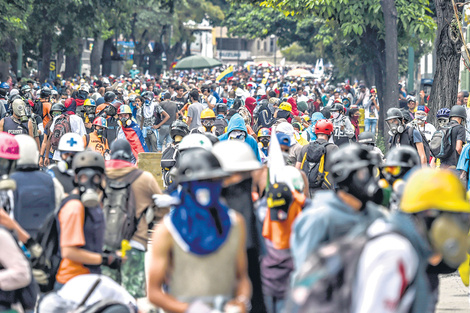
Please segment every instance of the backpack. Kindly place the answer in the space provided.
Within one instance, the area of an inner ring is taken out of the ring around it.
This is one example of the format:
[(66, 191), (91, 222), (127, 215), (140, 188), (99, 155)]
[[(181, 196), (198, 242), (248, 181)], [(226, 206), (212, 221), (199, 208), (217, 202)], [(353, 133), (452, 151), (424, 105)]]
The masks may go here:
[(71, 195), (63, 199), (59, 208), (50, 213), (36, 235), (35, 241), (38, 243), (42, 250), (38, 256), (32, 253), (31, 262), (33, 274), (40, 273), (46, 276), (45, 283), (41, 283), (44, 279), (38, 280), (39, 287), (42, 292), (48, 292), (53, 290), (56, 279), (56, 275), (62, 259), (60, 253), (60, 237), (58, 217), (60, 210), (69, 200), (80, 199), (79, 195)]
[(305, 173), (307, 177), (309, 184), (309, 189), (332, 189), (332, 185), (325, 178), (325, 174), (324, 169), (326, 154), (326, 147), (332, 144), (327, 142), (325, 143), (320, 143), (317, 141), (313, 141), (308, 144), (307, 149), (302, 161), (301, 168)]
[[(414, 127), (409, 127), (408, 131), (408, 135), (411, 141), (412, 141), (413, 137), (413, 130), (415, 129), (419, 131), (421, 135), (423, 141), (422, 141), (426, 157), (427, 163), (429, 163), (431, 155), (431, 151), (430, 144), (426, 138), (425, 134), (417, 127), (412, 126)], [(411, 145), (415, 147), (416, 149), (416, 145), (413, 141)]]
[(214, 122), (215, 132), (217, 133), (214, 135), (219, 136), (225, 133), (226, 128), (228, 125), (228, 124), (225, 118), (217, 118)]
[(455, 125), (448, 124), (440, 128), (434, 132), (429, 143), (430, 151), (433, 157), (441, 159), (445, 159), (450, 157), (453, 153), (452, 142), (452, 130)]
[(104, 247), (110, 251), (115, 251), (120, 249), (122, 240), (130, 240), (134, 234), (141, 219), (145, 212), (137, 219), (136, 216), (136, 201), (135, 196), (130, 185), (144, 172), (138, 169), (135, 169), (126, 175), (123, 180), (108, 179), (105, 190), (105, 197), (103, 201), (103, 211), (106, 223), (106, 227), (104, 239)]
[(40, 171), (27, 172), (21, 171), (17, 171), (10, 176), (13, 178), (18, 186), (14, 192), (14, 202), (15, 206), (13, 211), (15, 220), (19, 222), (22, 227), (33, 237), (36, 235), (43, 223), (47, 218), (50, 213), (54, 211), (55, 207), (55, 192), (53, 180), (47, 173)]
[(61, 137), (66, 133), (72, 132), (71, 131), (70, 117), (69, 115), (65, 115), (63, 114), (56, 119), (54, 126), (54, 128), (51, 134), (51, 146), (53, 150), (57, 150), (59, 143)]
[(170, 170), (175, 166), (179, 157), (180, 153), (176, 146), (170, 145), (163, 151), (161, 159), (161, 164), (163, 180), (165, 187), (167, 187), (172, 183), (172, 179), (170, 175), (169, 174)]
[(263, 108), (261, 108), (259, 112), (257, 122), (258, 130), (262, 128), (269, 128), (274, 124), (275, 120), (269, 108), (265, 107)]
[[(352, 296), (359, 260), (366, 244), (371, 241), (384, 235), (390, 234), (392, 232), (384, 232), (372, 236), (367, 234), (367, 231), (364, 230), (356, 235), (342, 237), (320, 248), (308, 257), (303, 265), (294, 281), (292, 293), (289, 297), (286, 306), (286, 312), (292, 312), (305, 313), (313, 311), (317, 313), (346, 313), (351, 311), (352, 301)], [(406, 288), (413, 284), (413, 280)]]

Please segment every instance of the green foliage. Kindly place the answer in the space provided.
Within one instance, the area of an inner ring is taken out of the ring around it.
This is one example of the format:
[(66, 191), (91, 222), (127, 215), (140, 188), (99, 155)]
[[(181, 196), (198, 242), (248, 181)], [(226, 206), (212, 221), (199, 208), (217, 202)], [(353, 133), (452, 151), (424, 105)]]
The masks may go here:
[(314, 62), (319, 56), (314, 53), (310, 53), (308, 52), (301, 46), (297, 43), (293, 43), (292, 45), (282, 50), (281, 51), (282, 55), (286, 58), (287, 61), (290, 61), (302, 63), (306, 63), (310, 64)]
[(377, 135), (376, 141), (376, 145), (382, 152), (385, 155), (387, 151), (387, 146), (386, 148), (385, 140), (383, 135), (384, 134), (379, 131)]

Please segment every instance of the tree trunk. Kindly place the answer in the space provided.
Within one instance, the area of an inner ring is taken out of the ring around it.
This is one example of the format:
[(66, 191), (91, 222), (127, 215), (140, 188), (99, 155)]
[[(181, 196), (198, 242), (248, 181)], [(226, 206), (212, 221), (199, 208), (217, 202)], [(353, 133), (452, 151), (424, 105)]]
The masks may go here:
[(383, 101), (381, 103), (381, 112), (380, 116), (381, 120), (381, 130), (384, 135), (384, 140), (388, 139), (385, 132), (384, 122), (385, 114), (389, 108), (396, 107), (398, 103), (398, 55), (397, 20), (397, 12), (395, 4), (395, 0), (381, 0), (381, 4), (384, 17), (385, 31), (385, 82), (383, 91), (384, 93)]
[(94, 38), (94, 41), (93, 48), (90, 55), (91, 76), (95, 75), (98, 76), (100, 75), (100, 71), (101, 59), (103, 52), (104, 41), (101, 39), (99, 35)]
[(111, 55), (113, 44), (113, 38), (108, 38), (110, 39), (105, 40), (103, 45), (102, 62), (102, 75), (105, 76), (109, 76), (111, 73), (111, 60), (112, 56)]
[[(65, 54), (64, 56), (64, 51), (63, 49), (59, 49), (57, 53), (57, 61), (56, 68), (57, 74), (59, 74), (63, 75), (64, 73), (63, 74), (61, 70), (62, 68), (62, 63), (63, 65)], [(65, 68), (64, 69), (65, 71)]]
[(41, 83), (44, 83), (49, 77), (50, 72), (49, 68), (50, 64), (52, 44), (52, 34), (51, 34), (47, 32), (43, 32), (42, 39), (42, 65), (40, 71), (40, 75), (39, 75)]
[(80, 69), (80, 63), (82, 54), (83, 46), (83, 40), (77, 40), (76, 47), (73, 52), (66, 55), (65, 73), (65, 77), (72, 77), (76, 74), (80, 74), (81, 76)]
[[(431, 123), (435, 123), (435, 115), (438, 110), (443, 107), (451, 108), (456, 102), (458, 90), (458, 85), (460, 66), (460, 50), (463, 44), (461, 40), (455, 18), (454, 10), (451, 1), (445, 0), (435, 0), (435, 4), (437, 19), (437, 34), (435, 42), (437, 61), (433, 84), (428, 105), (431, 110), (429, 114)], [(456, 9), (461, 13), (463, 7), (461, 6)], [(455, 3), (460, 3), (464, 0), (455, 0)]]

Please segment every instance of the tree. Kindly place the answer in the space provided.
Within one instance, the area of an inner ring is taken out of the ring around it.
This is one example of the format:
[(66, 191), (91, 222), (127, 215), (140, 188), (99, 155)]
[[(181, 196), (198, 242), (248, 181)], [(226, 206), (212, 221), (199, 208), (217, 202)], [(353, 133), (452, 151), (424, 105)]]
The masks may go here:
[[(386, 63), (385, 70), (385, 86), (384, 95), (382, 104), (386, 104), (381, 111), (384, 111), (381, 116), (384, 116), (385, 109), (396, 106), (398, 102), (398, 45), (397, 22), (397, 10), (395, 4), (395, 0), (381, 0), (382, 9), (384, 17), (385, 27), (385, 59)], [(389, 133), (384, 131), (382, 128), (382, 132), (385, 136)], [(385, 138), (387, 143), (388, 136)]]
[[(458, 88), (460, 61), (461, 55), (460, 50), (463, 44), (459, 33), (458, 20), (464, 6), (457, 6), (454, 8), (451, 1), (445, 0), (435, 0), (435, 4), (437, 19), (437, 35), (435, 43), (437, 57), (436, 68), (433, 85), (430, 96), (429, 105), (432, 111), (432, 119), (434, 120), (435, 114), (439, 108), (446, 107), (450, 108), (456, 103)], [(462, 3), (462, 0), (455, 0), (456, 4)], [(457, 18), (455, 15), (455, 11), (459, 14)]]

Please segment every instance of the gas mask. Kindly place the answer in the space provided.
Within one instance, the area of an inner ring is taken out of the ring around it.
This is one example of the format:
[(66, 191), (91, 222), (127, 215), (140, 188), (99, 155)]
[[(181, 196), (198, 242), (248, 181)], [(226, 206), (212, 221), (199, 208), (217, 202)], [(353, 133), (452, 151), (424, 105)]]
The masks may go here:
[(398, 133), (403, 133), (404, 129), (404, 126), (399, 121), (397, 122), (386, 121), (387, 124), (389, 128), (390, 132), (389, 132), (392, 136)]
[(119, 121), (118, 121), (121, 126), (122, 127), (126, 127), (131, 126), (129, 125), (133, 122), (128, 118), (123, 116), (121, 117), (119, 117)]
[(81, 201), (85, 207), (90, 207), (90, 208), (98, 206), (100, 201), (100, 197), (98, 193), (98, 190), (102, 189), (101, 183), (102, 179), (102, 173), (98, 171), (89, 168), (80, 170), (76, 175), (76, 183), (79, 189)]
[(270, 142), (270, 138), (268, 137), (263, 137), (258, 141), (260, 141), (263, 147), (266, 148), (268, 147)]
[(99, 138), (103, 137), (104, 133), (104, 129), (102, 128), (95, 130), (97, 131), (97, 135)]
[(214, 120), (210, 119), (203, 119), (202, 118), (201, 123), (204, 127), (206, 130), (207, 131), (211, 131), (211, 127), (212, 128), (214, 124)]
[(331, 112), (331, 115), (332, 119), (337, 119), (339, 116), (340, 115), (339, 112)]
[(466, 256), (470, 249), (470, 237), (468, 236), (469, 228), (469, 219), (468, 214), (446, 213), (442, 213), (435, 218), (425, 218), (428, 229), (428, 237), (435, 251), (442, 254), (444, 262), (451, 267), (456, 268), (463, 262), (466, 260)]
[(57, 166), (60, 172), (62, 173), (66, 173), (71, 176), (74, 176), (74, 171), (73, 173), (72, 164), (74, 155), (69, 155), (65, 160), (61, 159), (57, 164)]
[(16, 161), (7, 159), (0, 158), (0, 190), (15, 190), (16, 188), (16, 184), (15, 180), (11, 179), (9, 176), (10, 173), (15, 166)]
[[(15, 100), (12, 105), (14, 114), (19, 117), (22, 122), (28, 121), (28, 117), (26, 115), (25, 105), (23, 103), (19, 103)], [(21, 100), (20, 102), (22, 102)]]
[(278, 119), (279, 118), (283, 118), (287, 119), (290, 115), (290, 112), (283, 110), (279, 110), (277, 114)]
[(441, 128), (445, 126), (449, 121), (449, 119), (447, 118), (439, 118), (438, 121), (439, 128)]
[(27, 105), (25, 107), (25, 114), (29, 119), (32, 115), (32, 113), (31, 106)]
[(371, 201), (377, 204), (381, 204), (383, 200), (383, 193), (382, 189), (378, 186), (378, 181), (374, 174), (376, 171), (374, 166), (371, 166), (359, 169), (352, 173), (348, 179), (341, 184), (344, 190), (352, 195), (358, 199), (362, 202), (364, 207), (367, 201)]
[(419, 122), (426, 122), (427, 118), (427, 114), (420, 114), (416, 113), (415, 116), (416, 120)]
[(184, 184), (187, 190), (191, 197), (201, 208), (208, 209), (215, 207), (215, 206), (219, 200), (222, 190), (222, 181), (192, 181)]

